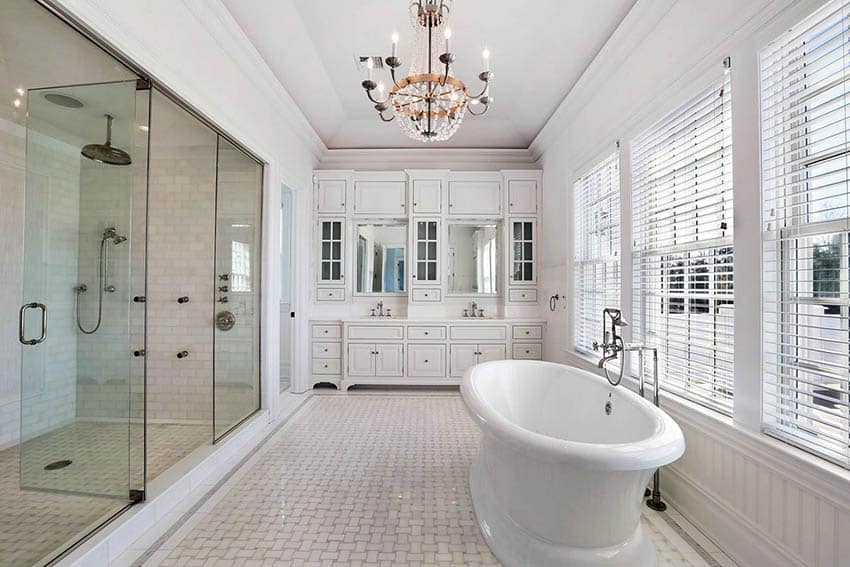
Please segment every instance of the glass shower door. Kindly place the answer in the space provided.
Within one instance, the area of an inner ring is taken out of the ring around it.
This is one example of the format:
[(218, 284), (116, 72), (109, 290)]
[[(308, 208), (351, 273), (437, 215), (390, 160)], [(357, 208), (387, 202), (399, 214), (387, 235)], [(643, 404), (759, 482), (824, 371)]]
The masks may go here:
[(134, 288), (144, 270), (144, 254), (132, 249), (144, 244), (134, 236), (134, 222), (144, 222), (144, 215), (134, 211), (134, 199), (145, 199), (146, 168), (147, 92), (137, 92), (136, 80), (111, 83), (29, 90), (28, 97), (23, 295), (19, 331), (22, 348), (20, 483), (23, 488), (110, 497), (126, 501), (139, 499), (143, 485), (143, 445), (141, 404), (143, 400), (143, 370), (131, 372), (133, 353), (144, 355), (144, 303), (132, 298), (145, 292)]
[(217, 440), (260, 408), (260, 360), (259, 355), (260, 321), (261, 205), (263, 166), (219, 135), (218, 148), (216, 194), (216, 210), (214, 340), (214, 435)]

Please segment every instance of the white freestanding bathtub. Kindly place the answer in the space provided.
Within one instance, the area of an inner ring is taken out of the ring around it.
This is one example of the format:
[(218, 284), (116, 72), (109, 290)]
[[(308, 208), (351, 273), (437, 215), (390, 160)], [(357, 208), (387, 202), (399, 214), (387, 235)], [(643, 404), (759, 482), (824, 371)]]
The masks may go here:
[(640, 525), (644, 489), (657, 467), (673, 462), (683, 454), (686, 445), (680, 428), (668, 415), (623, 386), (611, 387), (604, 378), (569, 366), (539, 361), (498, 361), (478, 365), (466, 371), (460, 391), (468, 409), (482, 431), (480, 453), (470, 469), (470, 489), (478, 524), (496, 557), (507, 566), (655, 566), (656, 550)]

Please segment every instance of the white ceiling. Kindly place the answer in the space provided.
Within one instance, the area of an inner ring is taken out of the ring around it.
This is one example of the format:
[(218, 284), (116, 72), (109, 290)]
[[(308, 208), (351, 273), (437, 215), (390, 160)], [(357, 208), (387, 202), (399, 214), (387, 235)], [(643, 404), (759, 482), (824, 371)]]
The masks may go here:
[[(455, 137), (440, 146), (474, 148), (527, 148), (606, 41), (637, 0), (454, 0), (450, 26), (453, 30), (452, 49), (458, 57), (452, 73), (465, 82), (473, 93), (479, 90), (477, 75), (482, 69), (481, 51), (486, 45), (492, 53), (492, 70), (495, 74), (491, 93), (495, 102), (484, 117), (467, 116)], [(381, 123), (359, 84), (364, 78), (355, 63), (355, 55), (389, 55), (392, 31), (400, 33), (399, 57), (408, 62), (412, 36), (407, 10), (408, 0), (222, 0), (329, 148), (381, 148), (414, 147), (422, 145), (407, 138), (395, 124)]]

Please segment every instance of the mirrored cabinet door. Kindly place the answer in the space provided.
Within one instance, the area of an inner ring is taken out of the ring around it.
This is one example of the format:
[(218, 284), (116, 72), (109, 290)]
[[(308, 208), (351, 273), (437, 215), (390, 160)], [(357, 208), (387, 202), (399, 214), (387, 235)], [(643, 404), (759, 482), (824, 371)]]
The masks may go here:
[(532, 283), (536, 281), (536, 269), (534, 263), (535, 231), (534, 220), (511, 220), (511, 248), (512, 252), (511, 275), (511, 283)]
[(320, 247), (319, 281), (323, 283), (336, 283), (344, 281), (343, 266), (343, 259), (344, 221), (340, 219), (322, 219), (319, 227)]
[(415, 280), (419, 283), (438, 283), (439, 279), (438, 272), (438, 246), (439, 222), (436, 220), (423, 220), (416, 221), (414, 234), (416, 255), (415, 269), (413, 275)]

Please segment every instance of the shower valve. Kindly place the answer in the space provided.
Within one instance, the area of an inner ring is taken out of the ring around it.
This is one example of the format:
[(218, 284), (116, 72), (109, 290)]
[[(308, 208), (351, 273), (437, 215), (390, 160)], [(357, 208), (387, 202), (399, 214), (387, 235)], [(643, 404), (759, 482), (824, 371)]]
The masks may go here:
[(228, 302), (228, 298), (227, 296), (223, 296), (218, 299), (218, 302), (222, 303), (226, 303)]
[(177, 355), (176, 355), (178, 359), (180, 359), (188, 357), (189, 354), (188, 351), (184, 350), (185, 351), (178, 352)]
[(182, 296), (177, 299), (177, 303), (181, 304), (188, 303), (189, 301), (189, 297), (187, 296)]
[(218, 288), (219, 292), (227, 292), (229, 291), (229, 287), (226, 285), (222, 286), (219, 286)]
[(229, 279), (229, 274), (222, 274), (220, 275), (219, 276), (219, 280), (226, 281), (230, 280)]
[(136, 350), (133, 352), (133, 356), (136, 357), (140, 357), (145, 356), (146, 352), (144, 349), (139, 349), (141, 350)]

